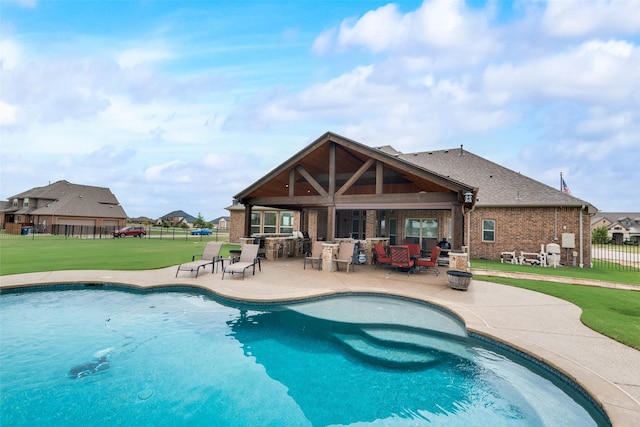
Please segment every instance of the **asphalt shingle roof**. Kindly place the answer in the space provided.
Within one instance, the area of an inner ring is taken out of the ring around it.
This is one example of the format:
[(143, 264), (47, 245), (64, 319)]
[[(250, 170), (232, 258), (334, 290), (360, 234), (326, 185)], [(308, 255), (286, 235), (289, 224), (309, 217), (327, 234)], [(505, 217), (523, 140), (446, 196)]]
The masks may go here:
[(27, 213), (34, 215), (54, 215), (58, 216), (65, 215), (72, 216), (93, 217), (126, 218), (127, 216), (124, 210), (119, 204), (118, 200), (108, 188), (74, 184), (61, 180), (44, 187), (36, 187), (9, 198), (27, 199), (34, 200), (51, 200), (44, 206), (29, 208)]
[[(524, 206), (591, 206), (590, 203), (573, 196), (483, 158), (461, 148), (413, 153), (397, 153), (399, 158), (423, 168), (466, 184), (478, 189), (476, 206), (499, 206), (503, 207)], [(382, 147), (384, 152), (389, 152), (393, 147)]]

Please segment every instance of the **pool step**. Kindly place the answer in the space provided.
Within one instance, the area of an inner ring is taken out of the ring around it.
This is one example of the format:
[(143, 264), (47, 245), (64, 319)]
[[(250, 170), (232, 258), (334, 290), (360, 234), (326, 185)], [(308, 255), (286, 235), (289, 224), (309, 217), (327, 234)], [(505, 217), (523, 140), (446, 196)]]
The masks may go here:
[(432, 334), (428, 334), (424, 332), (395, 328), (381, 328), (365, 327), (361, 329), (362, 334), (379, 343), (384, 343), (389, 346), (394, 346), (411, 345), (437, 353), (444, 353), (466, 359), (473, 360), (475, 356), (473, 350), (456, 336)]
[(388, 346), (375, 340), (369, 338), (365, 335), (334, 333), (334, 337), (356, 355), (370, 363), (388, 368), (397, 369), (425, 369), (440, 362), (438, 355), (427, 350), (424, 351), (413, 346), (406, 346), (394, 345)]

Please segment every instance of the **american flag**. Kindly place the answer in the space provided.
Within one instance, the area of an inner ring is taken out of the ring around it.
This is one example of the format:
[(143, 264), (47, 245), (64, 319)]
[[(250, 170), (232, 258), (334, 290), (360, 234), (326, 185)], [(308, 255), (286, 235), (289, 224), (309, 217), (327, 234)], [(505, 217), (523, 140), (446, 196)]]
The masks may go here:
[(562, 192), (567, 194), (570, 195), (572, 194), (566, 183), (562, 177), (561, 178), (561, 190)]

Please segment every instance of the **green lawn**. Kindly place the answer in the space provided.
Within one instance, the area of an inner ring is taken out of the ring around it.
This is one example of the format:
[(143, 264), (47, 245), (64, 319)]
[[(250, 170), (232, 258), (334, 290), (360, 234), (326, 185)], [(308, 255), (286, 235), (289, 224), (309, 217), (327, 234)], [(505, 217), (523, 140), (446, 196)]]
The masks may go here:
[[(111, 239), (90, 239), (66, 238), (62, 236), (40, 236), (35, 239), (28, 238), (0, 240), (0, 275), (34, 272), (68, 270), (144, 270), (161, 268), (192, 260), (192, 255), (200, 255), (210, 238), (180, 239), (141, 239), (137, 238)], [(228, 251), (239, 246), (226, 243), (222, 249), (222, 256), (228, 256)]]
[[(0, 239), (0, 275), (59, 270), (145, 270), (167, 267), (191, 260), (192, 256), (201, 254), (206, 242), (214, 239), (208, 237), (201, 239), (140, 239), (136, 238), (114, 239), (82, 239), (59, 236), (40, 236), (34, 238)], [(533, 290), (558, 297), (578, 305), (583, 311), (581, 319), (589, 327), (620, 342), (640, 350), (640, 291), (630, 291), (553, 283), (541, 281), (510, 279), (476, 275), (476, 280), (485, 280)], [(584, 269), (570, 267), (548, 268), (502, 264), (498, 261), (472, 260), (472, 267), (493, 270), (513, 271), (548, 275), (594, 279), (619, 283), (640, 284), (640, 273), (600, 268)], [(238, 245), (224, 244), (222, 256), (227, 256), (230, 249), (238, 248)]]
[(621, 270), (614, 268), (609, 268), (601, 263), (595, 263), (594, 268), (582, 268), (569, 266), (565, 266), (556, 268), (550, 267), (542, 267), (526, 265), (520, 265), (508, 263), (502, 263), (499, 261), (476, 259), (472, 259), (471, 263), (472, 269), (495, 270), (511, 272), (518, 272), (551, 276), (579, 278), (604, 281), (618, 283), (640, 285), (640, 272), (627, 270)]

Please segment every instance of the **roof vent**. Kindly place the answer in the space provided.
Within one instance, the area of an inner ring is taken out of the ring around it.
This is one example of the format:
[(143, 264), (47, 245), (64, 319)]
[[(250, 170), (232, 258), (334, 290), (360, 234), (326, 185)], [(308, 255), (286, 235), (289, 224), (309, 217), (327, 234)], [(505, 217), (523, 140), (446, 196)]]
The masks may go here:
[(463, 145), (461, 143), (460, 148), (460, 154), (459, 154), (460, 156), (464, 155), (463, 149)]

